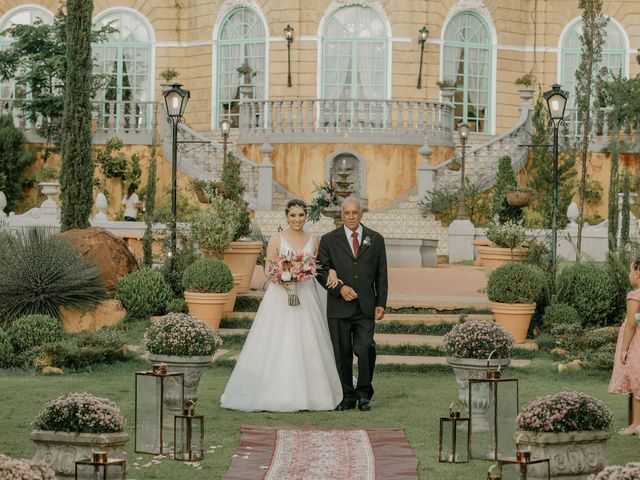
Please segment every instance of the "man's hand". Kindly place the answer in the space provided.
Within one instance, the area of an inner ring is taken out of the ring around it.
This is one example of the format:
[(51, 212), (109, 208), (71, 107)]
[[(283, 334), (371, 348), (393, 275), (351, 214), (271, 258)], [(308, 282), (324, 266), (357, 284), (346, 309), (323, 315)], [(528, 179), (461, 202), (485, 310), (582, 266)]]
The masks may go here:
[(376, 306), (375, 309), (375, 321), (383, 319), (384, 315), (385, 315), (385, 311), (384, 307), (380, 306)]
[(348, 302), (355, 300), (358, 296), (356, 292), (349, 286), (345, 285), (340, 289), (340, 293), (344, 300)]

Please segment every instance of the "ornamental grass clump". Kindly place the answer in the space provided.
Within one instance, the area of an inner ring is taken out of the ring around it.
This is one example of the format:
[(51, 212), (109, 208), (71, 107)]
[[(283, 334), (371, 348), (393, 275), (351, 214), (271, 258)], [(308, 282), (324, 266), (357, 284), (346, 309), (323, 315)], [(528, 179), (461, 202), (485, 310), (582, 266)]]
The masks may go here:
[(54, 471), (41, 462), (27, 459), (16, 459), (0, 454), (0, 480), (55, 480), (55, 475)]
[(41, 430), (76, 433), (111, 433), (124, 432), (125, 426), (125, 420), (116, 404), (106, 398), (98, 397), (86, 392), (80, 393), (63, 394), (46, 405), (36, 418), (34, 422), (34, 428)]
[(461, 358), (487, 359), (493, 350), (497, 350), (492, 358), (510, 358), (514, 342), (514, 338), (512, 334), (496, 323), (491, 321), (469, 321), (457, 325), (448, 333), (444, 337), (442, 347), (447, 356)]
[(580, 392), (565, 391), (552, 395), (541, 396), (526, 405), (516, 419), (517, 428), (528, 431), (557, 433), (561, 432), (582, 431), (597, 431), (608, 430), (612, 421), (612, 413), (602, 401)]
[(154, 323), (145, 331), (144, 342), (147, 349), (150, 353), (160, 355), (187, 356), (202, 356), (213, 355), (222, 344), (221, 338), (207, 325), (192, 315), (180, 313), (171, 313)]

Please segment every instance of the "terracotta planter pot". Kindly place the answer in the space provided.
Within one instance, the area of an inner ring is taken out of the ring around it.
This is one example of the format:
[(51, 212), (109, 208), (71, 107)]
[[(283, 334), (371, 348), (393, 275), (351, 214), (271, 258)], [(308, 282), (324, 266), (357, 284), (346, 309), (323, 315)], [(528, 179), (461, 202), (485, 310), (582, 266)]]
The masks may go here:
[(511, 206), (520, 207), (524, 207), (528, 205), (530, 201), (531, 197), (531, 192), (527, 191), (512, 190), (506, 193), (507, 203)]
[(223, 310), (223, 314), (228, 313), (232, 313), (234, 308), (236, 298), (237, 298), (238, 289), (242, 280), (243, 275), (235, 273), (232, 273), (234, 286), (228, 295), (228, 299), (225, 305)]
[(488, 277), (493, 270), (504, 263), (510, 262), (523, 263), (530, 249), (523, 247), (513, 249), (491, 246), (478, 246), (477, 251), (482, 259), (482, 263), (484, 268), (485, 274)]
[(495, 316), (496, 322), (507, 330), (514, 336), (516, 343), (524, 343), (532, 316), (536, 308), (536, 303), (526, 304), (513, 304), (497, 302), (490, 302), (491, 309)]
[(194, 186), (194, 190), (198, 199), (199, 202), (205, 204), (211, 203), (209, 199), (202, 188), (200, 187)]
[(475, 254), (475, 258), (474, 265), (478, 266), (482, 266), (483, 265), (482, 258), (479, 251), (479, 247), (490, 247), (492, 243), (488, 240), (472, 240), (472, 244), (474, 248)]
[(228, 265), (232, 272), (242, 275), (242, 279), (238, 289), (237, 293), (244, 293), (248, 291), (250, 287), (254, 269), (258, 255), (262, 250), (262, 242), (258, 241), (238, 241), (232, 243), (231, 247), (224, 255), (224, 262)]
[(201, 293), (185, 291), (184, 298), (188, 305), (189, 313), (193, 315), (205, 323), (215, 331), (219, 330), (220, 321), (222, 317), (224, 306), (228, 298), (228, 293), (219, 294), (209, 293)]
[[(539, 433), (517, 430), (513, 436), (523, 445), (530, 448), (532, 458), (550, 458), (551, 479), (574, 480), (584, 480), (603, 469), (607, 463), (604, 454), (604, 448), (611, 434), (605, 431), (580, 431), (556, 433), (543, 432)], [(540, 476), (534, 476), (529, 478), (547, 478)]]
[(89, 433), (73, 433), (37, 430), (33, 430), (30, 435), (31, 440), (36, 444), (37, 449), (33, 459), (44, 463), (55, 472), (57, 479), (71, 479), (75, 477), (75, 461), (90, 458), (94, 450), (106, 451), (109, 458), (118, 459), (126, 459), (124, 447), (130, 436), (126, 432), (97, 434)]

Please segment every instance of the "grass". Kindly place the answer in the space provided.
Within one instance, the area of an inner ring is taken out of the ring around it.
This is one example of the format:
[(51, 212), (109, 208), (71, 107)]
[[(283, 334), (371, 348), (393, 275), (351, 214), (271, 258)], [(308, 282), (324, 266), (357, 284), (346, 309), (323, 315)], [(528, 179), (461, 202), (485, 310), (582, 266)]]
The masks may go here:
[[(204, 374), (199, 389), (198, 411), (205, 415), (206, 447), (219, 446), (214, 452), (205, 454), (201, 470), (169, 459), (147, 468), (140, 467), (151, 461), (152, 456), (133, 453), (134, 405), (134, 372), (148, 368), (149, 364), (139, 357), (131, 361), (101, 366), (60, 376), (44, 376), (31, 372), (7, 370), (0, 371), (0, 404), (3, 432), (0, 436), (0, 452), (16, 457), (31, 457), (36, 447), (28, 440), (32, 421), (44, 404), (62, 392), (85, 391), (110, 398), (119, 405), (128, 422), (127, 431), (132, 437), (127, 446), (130, 480), (139, 480), (188, 478), (192, 480), (214, 480), (223, 478), (240, 439), (240, 427), (244, 425), (264, 426), (371, 427), (403, 427), (414, 451), (420, 461), (419, 478), (446, 480), (485, 478), (490, 463), (476, 460), (458, 466), (437, 463), (438, 417), (447, 413), (449, 404), (458, 397), (456, 383), (449, 366), (434, 366), (411, 370), (386, 366), (377, 369), (374, 381), (375, 393), (372, 412), (349, 411), (345, 412), (245, 413), (224, 410), (219, 407), (219, 398), (230, 374), (230, 362), (217, 363)], [(504, 373), (505, 377), (517, 376), (520, 381), (520, 406), (539, 395), (558, 392), (563, 389), (579, 390), (604, 400), (614, 413), (614, 431), (626, 424), (626, 396), (607, 395), (608, 374), (584, 371), (557, 374), (548, 360), (536, 360), (532, 367), (521, 369), (509, 368)], [(614, 434), (606, 449), (607, 458), (610, 464), (625, 463), (637, 458), (637, 438), (622, 437)]]

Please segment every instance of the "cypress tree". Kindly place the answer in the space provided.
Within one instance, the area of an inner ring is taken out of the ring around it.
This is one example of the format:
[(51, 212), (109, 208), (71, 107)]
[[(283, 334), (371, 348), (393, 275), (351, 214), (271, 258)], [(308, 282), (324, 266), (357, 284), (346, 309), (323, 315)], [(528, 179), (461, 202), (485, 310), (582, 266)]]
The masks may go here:
[(146, 188), (145, 205), (145, 219), (146, 227), (143, 239), (143, 263), (151, 268), (153, 262), (152, 255), (153, 231), (152, 233), (153, 216), (155, 208), (155, 201), (157, 173), (157, 134), (155, 134), (151, 152), (150, 162)]
[(91, 114), (92, 73), (93, 63), (91, 51), (93, 2), (89, 0), (67, 0), (66, 45), (66, 53), (67, 69), (65, 83), (66, 90), (62, 123), (62, 164), (60, 180), (61, 186), (61, 231), (76, 228), (86, 228), (90, 226), (89, 219), (93, 204), (92, 191), (94, 167), (92, 156)]
[(499, 223), (504, 223), (508, 221), (519, 221), (522, 217), (522, 209), (519, 207), (510, 206), (507, 201), (506, 196), (506, 192), (517, 187), (517, 180), (511, 164), (511, 158), (508, 156), (504, 156), (499, 159), (495, 188), (492, 201), (492, 219), (497, 216), (499, 219)]
[(624, 173), (622, 185), (622, 189), (623, 197), (621, 213), (621, 227), (620, 242), (622, 247), (624, 247), (629, 243), (630, 227), (630, 175), (628, 170), (625, 170)]

